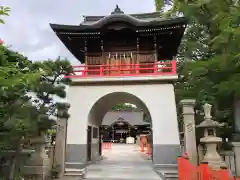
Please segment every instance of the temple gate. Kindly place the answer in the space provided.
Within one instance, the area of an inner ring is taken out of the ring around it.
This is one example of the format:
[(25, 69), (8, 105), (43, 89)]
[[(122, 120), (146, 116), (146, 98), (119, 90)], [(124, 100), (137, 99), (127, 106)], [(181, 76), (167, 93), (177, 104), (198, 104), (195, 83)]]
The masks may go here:
[(134, 14), (130, 15), (126, 14), (117, 6), (110, 16), (86, 16), (83, 22), (79, 25), (65, 25), (51, 24), (52, 28), (59, 38), (64, 44), (83, 65), (73, 66), (76, 74), (67, 76), (64, 78), (71, 78), (73, 82), (69, 89), (67, 96), (67, 100), (71, 106), (69, 110), (70, 116), (67, 125), (66, 150), (66, 156), (63, 160), (65, 172), (69, 169), (80, 169), (86, 165), (88, 161), (92, 161), (99, 160), (100, 156), (99, 148), (100, 142), (100, 135), (99, 130), (104, 116), (114, 105), (127, 102), (134, 104), (145, 112), (150, 117), (152, 130), (153, 152), (153, 165), (157, 167), (164, 168), (172, 166), (177, 164), (177, 157), (180, 152), (180, 145), (177, 118), (174, 89), (172, 84), (177, 78), (175, 57), (186, 25), (186, 21), (184, 17), (165, 19), (161, 18), (159, 12), (140, 14)]

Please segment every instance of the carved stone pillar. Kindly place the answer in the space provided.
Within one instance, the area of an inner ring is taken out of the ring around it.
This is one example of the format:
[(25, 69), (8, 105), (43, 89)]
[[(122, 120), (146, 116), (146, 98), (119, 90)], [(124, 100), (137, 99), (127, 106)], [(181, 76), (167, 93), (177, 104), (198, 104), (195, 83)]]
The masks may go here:
[(188, 153), (189, 158), (192, 163), (197, 164), (198, 157), (197, 153), (196, 142), (195, 123), (195, 115), (194, 110), (195, 102), (197, 102), (193, 99), (186, 99), (179, 102), (182, 104), (183, 110), (183, 114), (184, 130), (184, 134), (185, 148), (187, 155)]
[(66, 114), (67, 114), (68, 108), (71, 106), (68, 104), (66, 104), (66, 108), (60, 109), (59, 110), (58, 114), (57, 127), (56, 140), (55, 145), (54, 162), (54, 166), (60, 166), (59, 169), (59, 177), (62, 177), (64, 173), (65, 165), (65, 156), (66, 146), (67, 128), (67, 118), (63, 115)]

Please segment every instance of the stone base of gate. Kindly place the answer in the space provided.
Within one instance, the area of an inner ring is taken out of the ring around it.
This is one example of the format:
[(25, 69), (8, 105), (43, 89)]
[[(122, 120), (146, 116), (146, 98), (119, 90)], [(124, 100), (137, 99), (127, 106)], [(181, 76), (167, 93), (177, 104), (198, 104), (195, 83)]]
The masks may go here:
[(170, 144), (164, 145), (162, 144), (156, 145), (157, 144), (153, 145), (153, 166), (157, 174), (163, 179), (167, 180), (169, 179), (173, 180), (178, 179), (178, 172), (177, 157), (179, 156), (180, 152), (180, 145), (174, 144)]
[(67, 144), (66, 153), (65, 169), (82, 169), (86, 167), (87, 163), (87, 144)]
[(153, 147), (153, 164), (155, 167), (159, 167), (159, 168), (163, 167), (167, 167), (172, 165), (176, 165), (177, 163), (177, 157), (179, 156), (180, 152), (180, 145), (178, 144), (154, 144)]
[[(153, 147), (153, 166), (157, 169), (171, 169), (177, 165), (177, 158), (180, 153), (180, 145), (176, 144), (154, 144)], [(67, 146), (66, 159), (65, 168), (76, 169), (83, 169), (88, 164), (86, 155), (87, 153), (87, 145), (85, 144), (68, 144)], [(95, 162), (101, 160), (101, 159), (100, 155), (98, 159), (96, 156), (93, 162)]]
[(162, 179), (167, 180), (178, 180), (178, 168), (175, 164), (175, 166), (171, 165), (173, 166), (166, 169), (155, 169), (156, 172)]

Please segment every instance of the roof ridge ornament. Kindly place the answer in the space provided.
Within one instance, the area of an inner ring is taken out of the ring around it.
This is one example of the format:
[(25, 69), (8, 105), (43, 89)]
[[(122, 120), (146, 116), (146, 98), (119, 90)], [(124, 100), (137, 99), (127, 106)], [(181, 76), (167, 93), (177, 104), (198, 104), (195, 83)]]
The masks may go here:
[(117, 4), (114, 10), (111, 14), (124, 14), (124, 12), (119, 8), (118, 4)]

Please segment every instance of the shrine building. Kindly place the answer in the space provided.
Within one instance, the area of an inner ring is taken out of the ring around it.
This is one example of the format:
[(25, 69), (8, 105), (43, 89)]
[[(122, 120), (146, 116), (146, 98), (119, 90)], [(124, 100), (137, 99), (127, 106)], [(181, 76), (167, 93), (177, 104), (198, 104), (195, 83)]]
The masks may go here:
[(127, 137), (133, 137), (135, 140), (135, 144), (138, 136), (139, 138), (140, 136), (141, 135), (147, 135), (151, 133), (150, 127), (150, 123), (145, 121), (144, 118), (144, 112), (136, 110), (134, 111), (129, 111), (126, 110), (122, 111), (108, 111), (104, 117), (102, 123), (102, 125), (100, 129), (102, 137), (103, 142), (123, 143), (127, 143)]
[[(173, 82), (177, 80), (178, 76), (176, 70), (176, 54), (186, 27), (186, 19), (183, 17), (172, 17), (166, 18), (161, 16), (159, 12), (136, 14), (125, 14), (117, 5), (111, 14), (103, 16), (84, 16), (84, 21), (79, 24), (75, 25), (49, 24), (60, 40), (73, 55), (78, 59), (81, 64), (73, 66), (75, 74), (66, 75), (65, 78), (70, 78), (72, 82), (67, 94), (67, 100), (70, 104), (69, 112), (70, 116), (69, 120), (65, 123), (62, 157), (60, 164), (63, 172), (67, 172), (70, 169), (80, 169), (85, 166), (89, 161), (94, 162), (100, 159), (101, 153), (101, 137), (103, 133), (101, 129), (107, 121), (103, 121), (105, 116), (110, 109), (117, 104), (124, 103), (129, 103), (134, 104), (148, 116), (151, 124), (150, 128), (152, 135), (152, 162), (154, 167), (161, 168), (173, 167), (177, 165), (177, 157), (180, 151), (180, 143), (177, 116)], [(128, 128), (126, 132), (133, 135), (135, 124), (130, 122), (122, 124)], [(119, 133), (114, 132), (106, 137), (109, 140), (120, 140)], [(122, 119), (127, 119), (120, 116), (115, 118), (117, 121)], [(116, 128), (110, 121), (106, 125)], [(111, 135), (115, 133), (115, 137)]]

